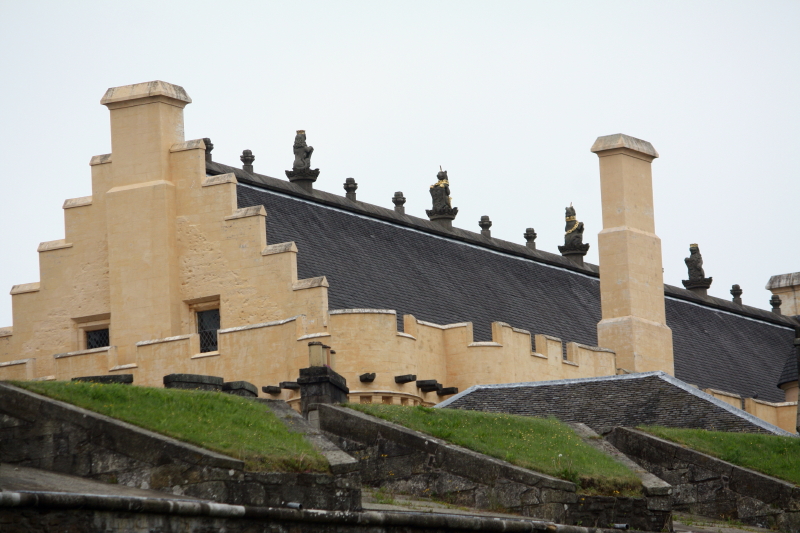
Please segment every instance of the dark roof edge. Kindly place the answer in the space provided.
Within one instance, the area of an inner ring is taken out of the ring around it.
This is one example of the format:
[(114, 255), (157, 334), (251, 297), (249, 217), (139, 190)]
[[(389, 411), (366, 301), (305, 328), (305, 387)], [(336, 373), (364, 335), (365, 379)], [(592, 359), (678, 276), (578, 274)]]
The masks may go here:
[(593, 277), (599, 278), (599, 266), (586, 262), (583, 268), (563, 256), (539, 250), (533, 250), (525, 246), (500, 239), (484, 236), (474, 232), (457, 228), (448, 231), (434, 222), (409, 215), (402, 215), (391, 209), (359, 201), (353, 201), (341, 196), (316, 189), (310, 194), (300, 187), (287, 181), (258, 174), (251, 174), (241, 169), (214, 162), (206, 162), (207, 172), (211, 174), (234, 173), (239, 182), (275, 191), (371, 217), (441, 236), (501, 252), (531, 259)]
[[(359, 201), (349, 200), (342, 196), (316, 189), (310, 194), (302, 188), (285, 180), (254, 173), (247, 172), (242, 169), (215, 162), (206, 162), (207, 173), (215, 175), (229, 173), (234, 173), (239, 182), (275, 191), (385, 221), (504, 253), (525, 258), (599, 279), (599, 266), (586, 262), (582, 268), (563, 256), (540, 250), (533, 250), (524, 245), (490, 237), (458, 228), (447, 230), (433, 222), (410, 215), (402, 215), (391, 209)], [(755, 319), (786, 327), (800, 327), (800, 321), (794, 318), (775, 314), (769, 311), (742, 305), (711, 296), (701, 296), (682, 288), (665, 284), (665, 296)]]

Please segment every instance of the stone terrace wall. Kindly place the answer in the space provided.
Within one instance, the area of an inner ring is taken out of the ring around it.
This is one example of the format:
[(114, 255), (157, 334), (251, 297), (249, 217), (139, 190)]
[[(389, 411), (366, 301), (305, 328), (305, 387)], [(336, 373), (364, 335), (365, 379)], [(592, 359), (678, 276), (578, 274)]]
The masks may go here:
[(442, 407), (546, 417), (553, 416), (563, 421), (583, 423), (603, 435), (618, 426), (660, 425), (670, 427), (700, 428), (710, 430), (759, 433), (790, 434), (682, 382), (662, 372), (645, 373), (597, 378), (502, 385), (476, 386), (438, 405)]
[(608, 436), (609, 441), (618, 449), (633, 459), (641, 466), (673, 486), (673, 504), (675, 509), (717, 518), (735, 518), (747, 524), (763, 527), (778, 527), (785, 532), (800, 532), (800, 487), (732, 464), (642, 432), (626, 428), (615, 428)]
[(634, 530), (660, 531), (670, 523), (671, 497), (662, 493), (644, 498), (619, 498), (576, 494), (575, 484), (512, 465), (506, 462), (447, 443), (442, 440), (346, 408), (322, 405), (320, 409), (320, 428), (341, 447), (360, 461), (362, 482), (367, 485), (382, 487), (395, 492), (442, 499), (457, 504), (482, 509), (503, 509), (529, 516), (565, 524), (580, 524), (593, 527), (609, 527), (615, 523), (627, 523)]
[(110, 483), (116, 483), (234, 504), (280, 506), (284, 501), (299, 502), (310, 508), (340, 510), (359, 510), (361, 505), (360, 482), (354, 468), (335, 476), (319, 473), (268, 473), (246, 472), (242, 461), (172, 439), (102, 415), (0, 383), (0, 462), (49, 470)]

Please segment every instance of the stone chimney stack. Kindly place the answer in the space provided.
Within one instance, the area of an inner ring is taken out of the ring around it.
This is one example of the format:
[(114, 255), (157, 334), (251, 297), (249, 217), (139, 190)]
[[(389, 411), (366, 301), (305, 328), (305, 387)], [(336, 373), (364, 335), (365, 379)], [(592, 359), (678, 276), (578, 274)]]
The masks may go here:
[(94, 191), (105, 196), (94, 201), (105, 201), (111, 315), (113, 319), (110, 342), (120, 347), (118, 355), (121, 364), (133, 362), (133, 347), (137, 341), (149, 338), (163, 338), (179, 334), (181, 325), (181, 296), (177, 261), (176, 222), (176, 186), (171, 170), (171, 149), (184, 143), (183, 107), (192, 101), (183, 88), (159, 80), (108, 89), (101, 101), (110, 111), (112, 153), (106, 179), (101, 182), (102, 190)]
[(114, 183), (116, 187), (160, 180), (170, 180), (169, 164), (170, 148), (173, 144), (184, 142), (184, 131), (183, 108), (192, 101), (183, 88), (161, 81), (153, 81), (108, 89), (101, 101), (110, 111)]
[(765, 288), (770, 291), (773, 295), (778, 296), (783, 303), (779, 306), (783, 315), (794, 316), (800, 315), (800, 272), (771, 276)]
[(666, 325), (662, 265), (661, 241), (655, 233), (651, 163), (659, 155), (650, 143), (621, 133), (598, 138), (590, 150), (599, 156), (603, 222), (603, 229), (598, 236), (602, 320), (597, 325), (599, 346), (614, 350), (617, 355), (617, 367), (633, 372), (642, 372), (660, 370), (674, 375), (672, 332)]

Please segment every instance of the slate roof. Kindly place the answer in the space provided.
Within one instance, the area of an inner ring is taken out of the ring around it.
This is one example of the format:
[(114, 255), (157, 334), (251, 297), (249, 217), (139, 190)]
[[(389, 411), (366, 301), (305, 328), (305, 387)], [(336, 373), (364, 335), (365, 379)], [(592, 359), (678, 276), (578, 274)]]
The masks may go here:
[(778, 386), (798, 380), (798, 359), (794, 347), (788, 353), (782, 372), (778, 381)]
[(544, 417), (553, 416), (563, 421), (584, 423), (599, 433), (606, 433), (616, 427), (632, 427), (647, 425), (754, 433), (771, 433), (787, 436), (791, 434), (662, 372), (648, 372), (626, 375), (538, 382), (495, 385), (476, 385), (436, 406), (440, 408), (452, 408)]
[[(206, 172), (211, 175), (232, 172), (237, 175), (239, 207), (264, 205), (267, 212), (267, 237), (269, 243), (294, 241), (298, 248), (298, 275), (303, 278), (325, 275), (329, 282), (329, 308), (389, 308), (398, 312), (398, 328), (402, 328), (402, 314), (412, 314), (419, 319), (442, 324), (472, 321), (476, 341), (491, 340), (491, 321), (501, 321), (523, 329), (589, 345), (597, 345), (596, 323), (601, 319), (598, 266), (589, 264), (579, 268), (564, 257), (456, 228), (451, 231), (425, 220), (315, 189), (311, 195), (292, 183), (209, 161)], [(776, 387), (795, 333), (792, 328), (800, 324), (794, 319), (711, 297), (702, 297), (683, 289), (665, 285), (667, 322), (673, 331), (676, 377), (704, 388), (710, 387), (770, 401), (783, 401), (783, 392)]]

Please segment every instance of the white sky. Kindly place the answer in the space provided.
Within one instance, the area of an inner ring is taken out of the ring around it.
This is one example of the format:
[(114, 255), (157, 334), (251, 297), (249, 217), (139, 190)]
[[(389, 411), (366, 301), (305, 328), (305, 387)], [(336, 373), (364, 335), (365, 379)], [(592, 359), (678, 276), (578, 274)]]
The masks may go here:
[(800, 133), (800, 1), (541, 2), (410, 2), (25, 2), (0, 0), (0, 156), (4, 169), (0, 224), (4, 235), (0, 265), (0, 327), (12, 325), (10, 286), (38, 280), (37, 243), (63, 238), (63, 199), (90, 195), (90, 156), (110, 152), (108, 110), (98, 102), (108, 87), (160, 79), (183, 86), (194, 100), (185, 110), (187, 139), (211, 137), (216, 161), (238, 166), (242, 149), (254, 150), (256, 171), (279, 178), (291, 165), (294, 130), (305, 129), (315, 150), (312, 165), (322, 170), (315, 187), (342, 195), (344, 178), (355, 177), (360, 200), (390, 207), (394, 190), (405, 192), (407, 213), (423, 217), (439, 164), (449, 171), (453, 201), (460, 211), (454, 225), (477, 231), (480, 215), (491, 216), (493, 236), (522, 243), (525, 227), (536, 228), (539, 248), (556, 253), (563, 240), (563, 208), (573, 201), (592, 247), (586, 259), (596, 264), (601, 215), (597, 157), (588, 150), (597, 136), (622, 132), (652, 142), (661, 155), (653, 164), (657, 234), (662, 238), (665, 282), (680, 286), (690, 242), (700, 243), (707, 275), (715, 278), (709, 294), (729, 299), (730, 284), (740, 283), (746, 304), (768, 309), (769, 292), (763, 288), (770, 275), (800, 271), (797, 156)]

